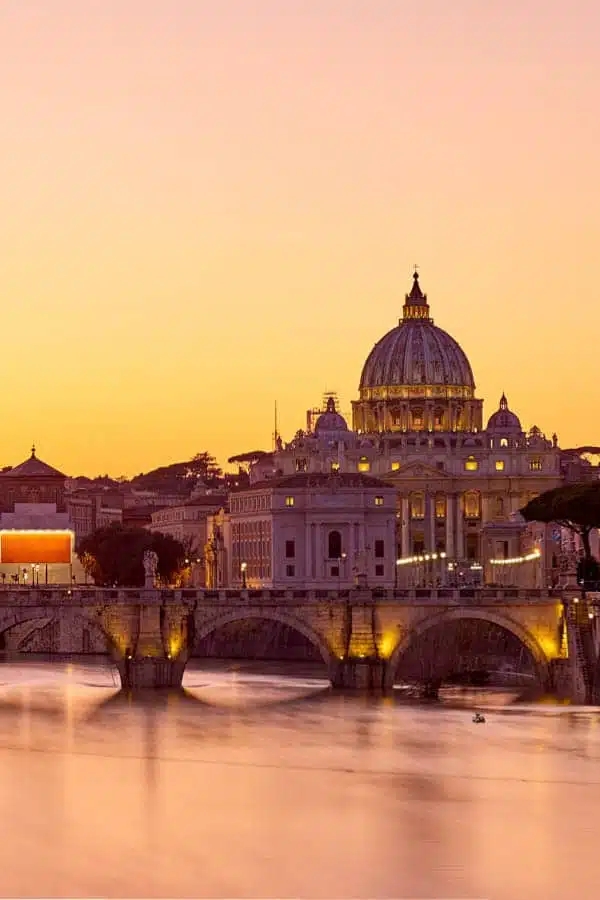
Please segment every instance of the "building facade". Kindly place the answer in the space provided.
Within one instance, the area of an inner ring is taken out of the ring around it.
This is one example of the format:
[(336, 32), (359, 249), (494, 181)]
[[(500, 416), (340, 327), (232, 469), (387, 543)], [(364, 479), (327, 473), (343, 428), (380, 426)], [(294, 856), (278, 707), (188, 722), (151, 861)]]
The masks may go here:
[(251, 488), (231, 494), (229, 499), (231, 584), (238, 587), (292, 587), (299, 584), (307, 588), (323, 586), (347, 587), (361, 579), (383, 587), (393, 587), (395, 575), (396, 490), (383, 481), (358, 473), (298, 473), (253, 484)]

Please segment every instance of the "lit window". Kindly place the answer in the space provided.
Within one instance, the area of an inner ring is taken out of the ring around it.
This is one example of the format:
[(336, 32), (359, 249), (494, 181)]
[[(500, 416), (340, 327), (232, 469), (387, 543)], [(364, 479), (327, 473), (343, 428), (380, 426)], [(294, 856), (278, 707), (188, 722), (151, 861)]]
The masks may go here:
[(381, 496), (376, 496), (375, 499), (375, 505), (378, 506), (383, 506), (384, 504), (384, 498)]
[(295, 468), (297, 472), (306, 472), (308, 467), (306, 459), (296, 459), (295, 464)]
[(413, 493), (410, 498), (410, 506), (411, 518), (416, 519), (420, 519), (424, 518), (425, 497), (423, 493)]
[(285, 499), (285, 505), (288, 507), (292, 507), (294, 506), (295, 498), (292, 496), (287, 496)]
[(370, 463), (366, 456), (360, 458), (358, 465), (358, 472), (370, 472)]
[(542, 469), (542, 460), (539, 458), (534, 458), (530, 460), (530, 469), (533, 471), (541, 471)]
[(423, 413), (421, 409), (416, 409), (412, 411), (412, 424), (414, 429), (418, 430), (422, 429), (423, 425)]
[(339, 472), (340, 468), (340, 463), (338, 462), (332, 462), (331, 465), (331, 472), (334, 473)]
[(504, 460), (496, 460), (495, 465), (496, 472), (497, 471), (504, 471), (505, 467), (505, 463)]
[(477, 471), (478, 467), (478, 462), (473, 456), (469, 456), (465, 462), (465, 471)]
[(506, 438), (502, 438), (500, 441), (500, 446), (503, 447), (508, 447), (508, 439)]
[(396, 461), (394, 461), (393, 463), (392, 461), (391, 467), (392, 471), (398, 471), (400, 468), (400, 462)]
[(446, 499), (444, 495), (436, 495), (435, 500), (435, 514), (436, 518), (445, 518), (446, 514)]
[(465, 494), (464, 501), (465, 518), (475, 519), (480, 517), (480, 494), (476, 491), (470, 491)]

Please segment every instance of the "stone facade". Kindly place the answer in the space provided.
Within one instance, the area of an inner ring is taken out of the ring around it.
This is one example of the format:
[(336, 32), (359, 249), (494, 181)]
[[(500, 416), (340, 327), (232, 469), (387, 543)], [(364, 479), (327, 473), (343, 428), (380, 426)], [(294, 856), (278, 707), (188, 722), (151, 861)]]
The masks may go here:
[(299, 473), (253, 484), (251, 488), (230, 495), (230, 584), (235, 587), (282, 587), (299, 586), (306, 588), (322, 586), (347, 587), (362, 579), (373, 585), (393, 588), (395, 576), (396, 491), (385, 482), (365, 475), (334, 472), (327, 474)]

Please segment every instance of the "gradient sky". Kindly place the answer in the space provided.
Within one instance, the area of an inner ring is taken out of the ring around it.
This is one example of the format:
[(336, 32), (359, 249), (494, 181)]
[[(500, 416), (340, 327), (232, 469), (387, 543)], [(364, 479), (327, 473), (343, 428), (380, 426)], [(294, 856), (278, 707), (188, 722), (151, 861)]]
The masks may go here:
[(41, 457), (71, 474), (132, 474), (207, 449), (219, 458), (271, 444), (274, 399), (278, 400), (282, 435), (290, 437), (325, 390), (337, 390), (347, 413), (357, 390), (362, 363), (376, 340), (396, 323), (417, 262), (435, 321), (459, 341), (469, 356), (489, 416), (503, 390), (525, 425), (558, 432), (562, 447), (600, 441), (600, 303), (600, 117), (600, 3), (593, 0), (82, 0), (0, 0), (0, 106), (2, 113), (0, 246), (2, 465), (17, 464), (35, 439)]

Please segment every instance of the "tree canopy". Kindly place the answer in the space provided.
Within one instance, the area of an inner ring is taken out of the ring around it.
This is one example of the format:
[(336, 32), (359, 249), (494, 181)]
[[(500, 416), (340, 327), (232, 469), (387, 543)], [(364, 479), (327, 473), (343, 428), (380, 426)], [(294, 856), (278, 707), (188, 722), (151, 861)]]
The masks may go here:
[(131, 485), (137, 489), (185, 495), (189, 494), (198, 481), (202, 481), (210, 488), (220, 487), (222, 483), (222, 471), (213, 456), (207, 452), (198, 453), (190, 460), (160, 467), (147, 473), (142, 473), (134, 477), (131, 481)]
[(590, 536), (591, 531), (600, 527), (600, 481), (568, 484), (545, 492), (532, 500), (520, 510), (522, 517), (529, 522), (556, 523), (580, 535), (586, 559), (591, 559)]
[(170, 536), (136, 527), (129, 528), (116, 523), (109, 526), (101, 528), (81, 540), (77, 552), (79, 558), (87, 574), (92, 577), (98, 586), (143, 586), (145, 579), (143, 564), (144, 551), (151, 550), (158, 555), (157, 573), (164, 585), (173, 583), (184, 564), (185, 550), (182, 544)]

